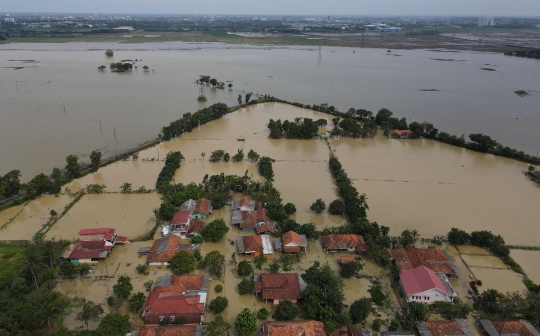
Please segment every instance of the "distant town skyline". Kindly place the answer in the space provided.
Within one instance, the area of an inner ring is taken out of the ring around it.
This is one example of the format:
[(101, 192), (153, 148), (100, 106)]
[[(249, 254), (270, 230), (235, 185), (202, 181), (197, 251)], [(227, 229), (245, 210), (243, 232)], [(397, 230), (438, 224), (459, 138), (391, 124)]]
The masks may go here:
[(73, 0), (54, 0), (50, 1), (36, 0), (0, 0), (0, 12), (5, 13), (77, 13), (100, 14), (111, 13), (134, 14), (172, 14), (275, 15), (374, 15), (407, 16), (449, 16), (540, 16), (540, 0), (477, 0), (473, 1), (465, 0), (444, 1), (424, 0), (387, 0), (383, 2), (376, 2), (361, 0), (341, 0), (337, 2), (325, 0), (229, 0), (225, 2), (221, 0), (95, 0), (91, 1)]

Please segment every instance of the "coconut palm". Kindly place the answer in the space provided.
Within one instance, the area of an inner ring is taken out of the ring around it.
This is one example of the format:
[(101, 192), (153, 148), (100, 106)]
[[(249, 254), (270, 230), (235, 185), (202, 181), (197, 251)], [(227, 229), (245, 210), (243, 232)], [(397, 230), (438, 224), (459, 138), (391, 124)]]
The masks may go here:
[(132, 184), (128, 182), (126, 182), (119, 187), (122, 189), (122, 193), (130, 193), (132, 190)]

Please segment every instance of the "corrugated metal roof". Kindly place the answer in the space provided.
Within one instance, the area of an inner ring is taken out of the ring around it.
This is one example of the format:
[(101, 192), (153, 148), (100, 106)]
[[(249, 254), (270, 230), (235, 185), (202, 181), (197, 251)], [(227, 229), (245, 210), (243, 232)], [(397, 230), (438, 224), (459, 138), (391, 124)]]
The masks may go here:
[(245, 249), (243, 241), (243, 237), (241, 236), (237, 238), (237, 244), (238, 252), (241, 253), (245, 253)]
[(439, 277), (439, 278), (446, 289), (449, 296), (453, 297), (457, 297), (457, 294), (449, 281), (447, 277), (444, 273), (435, 273), (436, 276)]
[(274, 247), (276, 251), (281, 251), (283, 248), (282, 239), (280, 238), (274, 238)]
[(167, 275), (165, 276), (161, 276), (157, 278), (155, 282), (155, 286), (169, 286), (171, 283), (172, 279), (172, 275)]
[(303, 247), (307, 247), (308, 245), (308, 244), (307, 240), (306, 235), (302, 235), (304, 234), (300, 235), (301, 245)]

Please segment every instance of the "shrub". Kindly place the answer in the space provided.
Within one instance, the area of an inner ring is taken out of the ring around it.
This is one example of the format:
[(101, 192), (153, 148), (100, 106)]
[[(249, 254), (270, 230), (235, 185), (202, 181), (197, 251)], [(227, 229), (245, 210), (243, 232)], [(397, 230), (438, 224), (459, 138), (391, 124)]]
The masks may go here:
[(139, 274), (141, 274), (147, 271), (148, 267), (148, 265), (146, 264), (138, 264), (140, 265), (136, 266), (136, 269)]
[(237, 267), (237, 274), (240, 276), (244, 277), (248, 276), (254, 272), (253, 268), (249, 262), (245, 260), (244, 260), (240, 262)]
[(345, 205), (341, 200), (337, 199), (330, 203), (328, 210), (330, 214), (337, 215), (343, 215), (345, 212)]
[(132, 312), (137, 312), (141, 310), (144, 305), (146, 301), (146, 298), (144, 294), (145, 293), (139, 292), (135, 294), (129, 299), (129, 307)]
[(376, 319), (373, 321), (372, 328), (373, 330), (379, 332), (381, 327), (381, 321), (380, 319)]
[(192, 238), (191, 239), (191, 243), (194, 244), (200, 244), (204, 241), (203, 240), (202, 236), (196, 235)]
[(363, 298), (359, 300), (357, 300), (351, 305), (349, 313), (352, 321), (354, 323), (359, 323), (364, 321), (369, 315), (371, 311), (371, 300), (367, 298)]
[(214, 289), (215, 291), (215, 292), (219, 293), (223, 291), (223, 286), (219, 284), (217, 285), (216, 285)]
[(296, 213), (297, 210), (294, 204), (292, 203), (287, 203), (286, 205), (285, 203), (284, 209), (285, 213), (289, 215)]
[(264, 307), (257, 311), (257, 318), (263, 320), (267, 319), (271, 313)]
[(298, 316), (298, 309), (291, 300), (283, 300), (281, 301), (280, 301), (277, 307), (275, 312), (276, 320), (281, 321), (292, 320)]
[(311, 205), (310, 210), (311, 210), (316, 213), (321, 213), (326, 209), (326, 205), (324, 201), (321, 201), (323, 200), (319, 198)]
[(243, 279), (239, 284), (238, 286), (239, 292), (241, 295), (250, 294), (252, 291), (253, 287), (253, 283), (248, 279)]
[(208, 305), (209, 310), (215, 314), (221, 313), (224, 310), (228, 307), (228, 300), (227, 298), (222, 296), (218, 296), (210, 302), (209, 307)]
[(191, 271), (195, 270), (195, 257), (189, 252), (184, 250), (180, 250), (171, 260), (169, 266), (172, 272), (177, 275), (190, 273)]

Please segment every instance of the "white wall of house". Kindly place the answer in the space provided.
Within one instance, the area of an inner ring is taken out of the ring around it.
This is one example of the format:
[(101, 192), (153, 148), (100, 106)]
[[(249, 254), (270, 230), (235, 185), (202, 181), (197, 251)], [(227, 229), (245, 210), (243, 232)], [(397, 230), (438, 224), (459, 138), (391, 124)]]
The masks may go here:
[(436, 302), (450, 302), (453, 300), (448, 295), (441, 291), (437, 289), (431, 289), (425, 292), (410, 294), (412, 295), (407, 295), (407, 302), (417, 302), (421, 303), (432, 304)]

